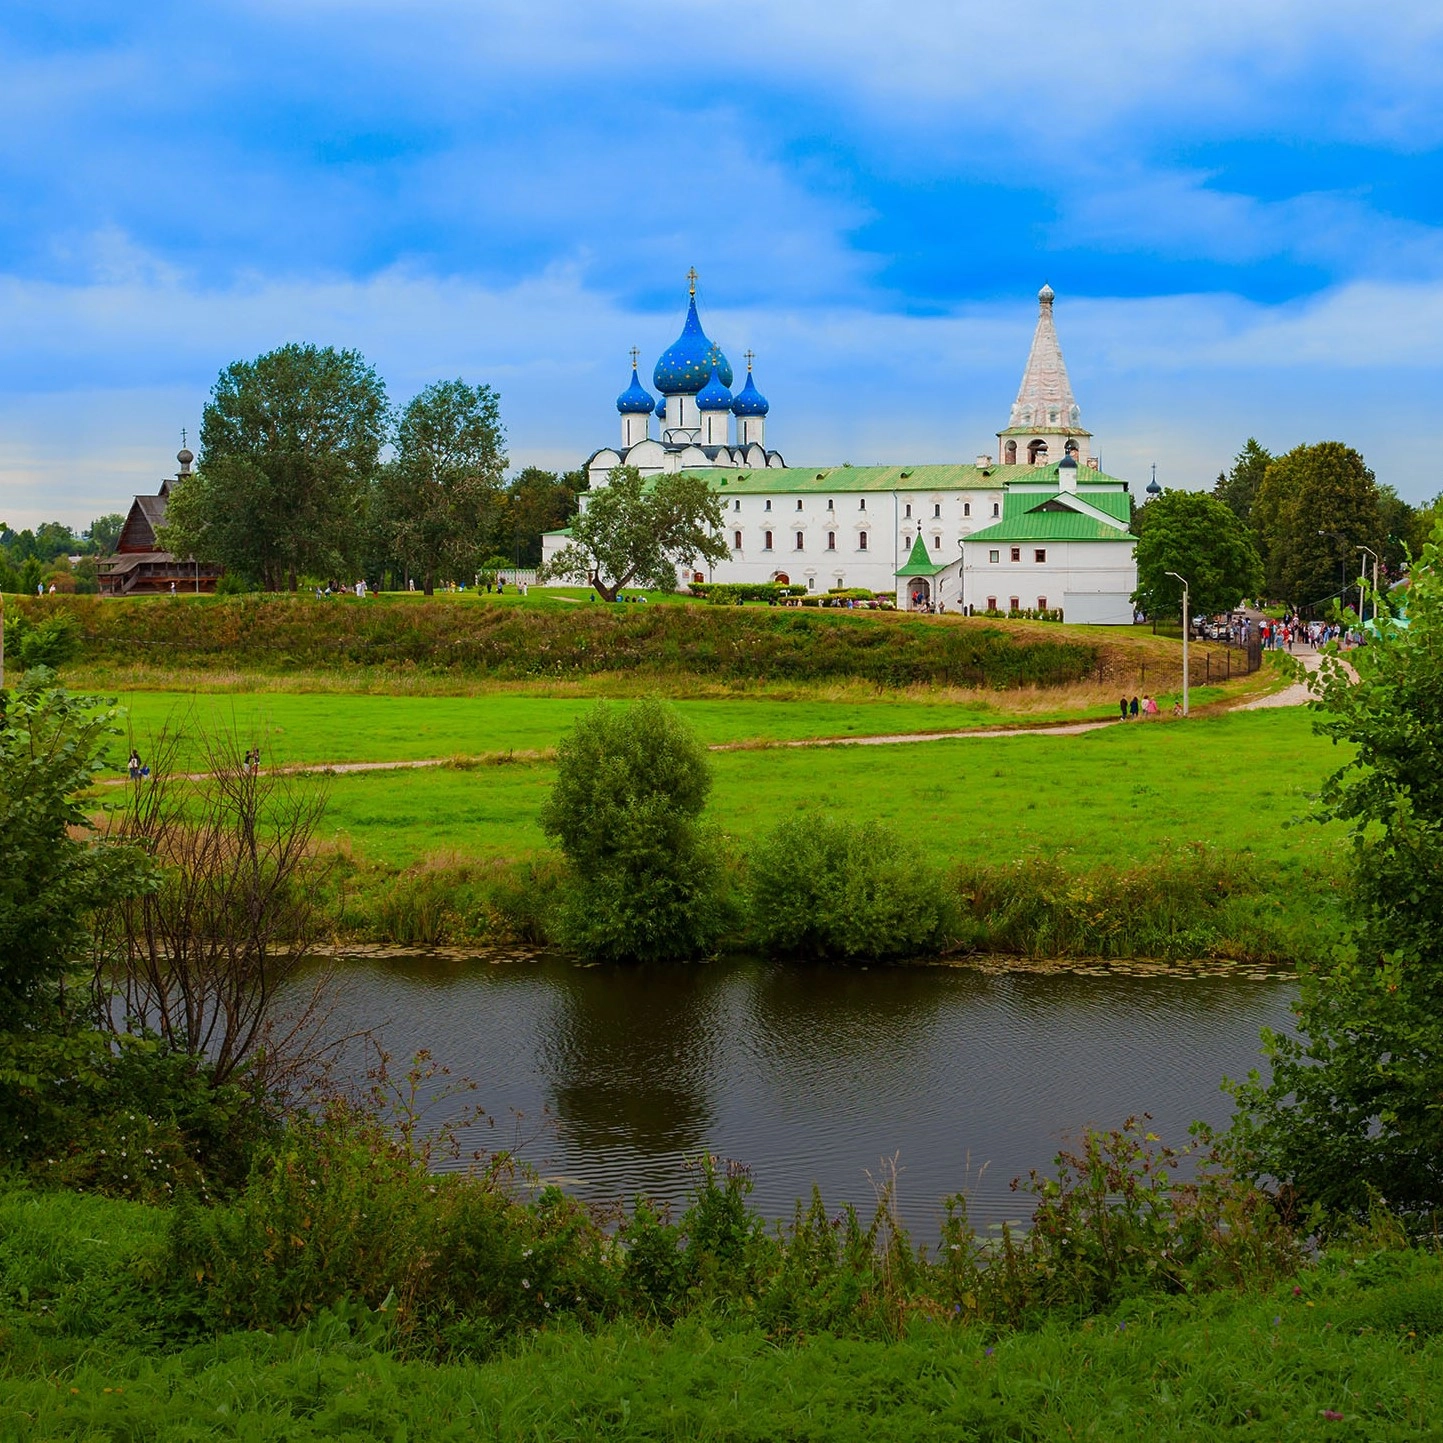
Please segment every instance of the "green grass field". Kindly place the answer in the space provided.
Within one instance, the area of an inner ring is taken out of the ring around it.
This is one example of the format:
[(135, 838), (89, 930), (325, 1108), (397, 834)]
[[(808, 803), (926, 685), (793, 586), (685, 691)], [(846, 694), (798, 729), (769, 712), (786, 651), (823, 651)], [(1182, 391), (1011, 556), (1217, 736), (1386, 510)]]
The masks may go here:
[[(1329, 742), (1312, 735), (1309, 716), (1299, 709), (1278, 709), (1170, 724), (1127, 725), (1078, 736), (1006, 736), (883, 746), (766, 749), (715, 753), (712, 815), (741, 842), (799, 810), (815, 805), (859, 821), (875, 817), (892, 825), (935, 862), (967, 857), (1003, 863), (1032, 853), (1063, 854), (1076, 866), (1141, 861), (1165, 847), (1197, 842), (1250, 851), (1262, 866), (1287, 872), (1325, 865), (1340, 842), (1336, 832), (1285, 825), (1307, 812), (1309, 796), (1340, 757)], [(368, 860), (405, 867), (431, 854), (516, 858), (546, 845), (534, 819), (554, 776), (546, 761), (331, 776), (327, 829)]]

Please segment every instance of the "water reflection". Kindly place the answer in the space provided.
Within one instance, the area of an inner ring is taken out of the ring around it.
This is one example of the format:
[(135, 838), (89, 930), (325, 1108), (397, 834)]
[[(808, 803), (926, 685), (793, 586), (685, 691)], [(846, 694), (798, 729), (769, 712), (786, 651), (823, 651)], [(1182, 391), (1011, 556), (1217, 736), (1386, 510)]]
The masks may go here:
[(731, 1007), (725, 995), (736, 980), (718, 968), (705, 966), (621, 968), (598, 966), (551, 974), (550, 1015), (535, 1040), (552, 1105), (565, 1135), (578, 1148), (599, 1153), (620, 1147), (643, 1156), (701, 1153), (714, 1120), (713, 1094), (724, 1064), (720, 1055), (728, 1036), (725, 1022)]
[[(780, 1216), (817, 1181), (830, 1201), (870, 1202), (867, 1170), (899, 1154), (904, 1208), (919, 1222), (929, 1222), (941, 1197), (970, 1183), (974, 1215), (984, 1221), (1019, 1215), (1009, 1179), (1048, 1165), (1061, 1142), (1087, 1125), (1114, 1126), (1131, 1113), (1149, 1111), (1164, 1138), (1181, 1142), (1192, 1119), (1227, 1120), (1219, 1078), (1259, 1065), (1259, 1028), (1288, 1028), (1292, 990), (1284, 983), (1213, 977), (988, 974), (953, 968), (843, 970), (774, 966), (747, 959), (685, 968), (579, 968), (560, 959), (510, 965), (413, 959), (346, 963), (337, 1025), (375, 1027), (393, 1055), (403, 1058), (420, 1046), (480, 1085), (479, 1098), (496, 1116), (526, 1115), (527, 1157), (544, 1173), (597, 1201), (636, 1194), (679, 1199), (687, 1188), (686, 1160), (705, 1149), (752, 1165), (760, 1207)], [(554, 1123), (540, 1132), (533, 1123), (545, 1111)]]

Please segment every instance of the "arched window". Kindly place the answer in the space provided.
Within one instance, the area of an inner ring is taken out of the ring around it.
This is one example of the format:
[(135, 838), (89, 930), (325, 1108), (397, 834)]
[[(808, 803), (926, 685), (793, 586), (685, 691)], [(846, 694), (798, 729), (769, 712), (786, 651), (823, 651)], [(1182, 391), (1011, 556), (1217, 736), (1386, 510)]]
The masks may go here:
[(963, 509), (963, 513), (964, 517), (970, 517), (970, 502), (964, 502)]
[(1010, 440), (1006, 442), (1005, 451), (1005, 464), (1009, 465), (1013, 465), (1017, 464), (1017, 445), (1015, 440)]
[(1048, 451), (1047, 443), (1043, 440), (1037, 439), (1028, 444), (1028, 464), (1035, 466), (1046, 462)]
[(868, 548), (868, 534), (865, 530), (859, 533), (859, 550), (865, 550)]
[(912, 513), (911, 503), (906, 503), (904, 510), (904, 518), (910, 518)]
[(995, 502), (992, 505), (992, 515), (994, 518), (999, 516), (1000, 511), (999, 503)]
[(739, 512), (741, 508), (740, 499), (736, 499), (734, 502), (734, 511)]
[(801, 512), (803, 509), (803, 499), (797, 498), (795, 507), (796, 511)]
[(734, 532), (734, 549), (739, 551), (742, 547), (742, 533), (739, 529)]
[(859, 505), (859, 510), (864, 511), (866, 510), (866, 504), (865, 497), (860, 498)]
[(799, 551), (804, 550), (804, 533), (798, 530), (795, 534), (795, 549)]
[(764, 533), (764, 549), (768, 550), (772, 549), (773, 543), (773, 533), (769, 530)]
[(827, 550), (836, 550), (836, 533), (830, 530), (827, 534)]
[(933, 511), (934, 518), (940, 518), (941, 514), (941, 503), (934, 503), (934, 513)]
[(932, 544), (933, 550), (939, 550), (941, 546), (941, 539), (939, 535), (934, 535)]
[(772, 508), (772, 503), (770, 498), (766, 498), (764, 506), (764, 511), (770, 512)]

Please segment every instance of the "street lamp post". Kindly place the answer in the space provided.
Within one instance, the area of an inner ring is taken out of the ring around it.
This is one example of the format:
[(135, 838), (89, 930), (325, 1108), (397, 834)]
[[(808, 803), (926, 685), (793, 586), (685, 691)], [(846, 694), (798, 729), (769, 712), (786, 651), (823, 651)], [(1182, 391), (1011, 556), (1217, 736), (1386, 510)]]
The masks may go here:
[[(1376, 595), (1378, 580), (1378, 554), (1370, 548), (1359, 544), (1358, 549), (1373, 559), (1373, 589), (1375, 593), (1374, 608), (1374, 619), (1376, 623), (1377, 608)], [(1367, 576), (1367, 566), (1365, 561), (1362, 568), (1362, 577), (1360, 583), (1360, 629), (1364, 622), (1364, 599)]]
[(1183, 588), (1182, 611), (1183, 675), (1182, 698), (1182, 713), (1185, 718), (1189, 715), (1189, 641), (1190, 619), (1189, 614), (1190, 590), (1188, 581), (1178, 573), (1170, 571), (1165, 574), (1178, 580)]

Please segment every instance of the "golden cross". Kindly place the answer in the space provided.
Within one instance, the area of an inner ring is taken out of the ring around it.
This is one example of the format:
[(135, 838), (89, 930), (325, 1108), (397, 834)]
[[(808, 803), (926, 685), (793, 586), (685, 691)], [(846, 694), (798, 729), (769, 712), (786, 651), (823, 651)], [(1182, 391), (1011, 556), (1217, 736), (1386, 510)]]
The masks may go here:
[(639, 354), (639, 349), (633, 346), (630, 351), (630, 356), (632, 360), (634, 371), (637, 367)]
[(690, 267), (687, 273), (687, 278), (689, 282), (689, 292), (690, 296), (695, 297), (696, 283), (698, 275), (694, 267)]
[(754, 352), (749, 349), (743, 353), (747, 364), (748, 373), (752, 370), (752, 363), (754, 359)]

